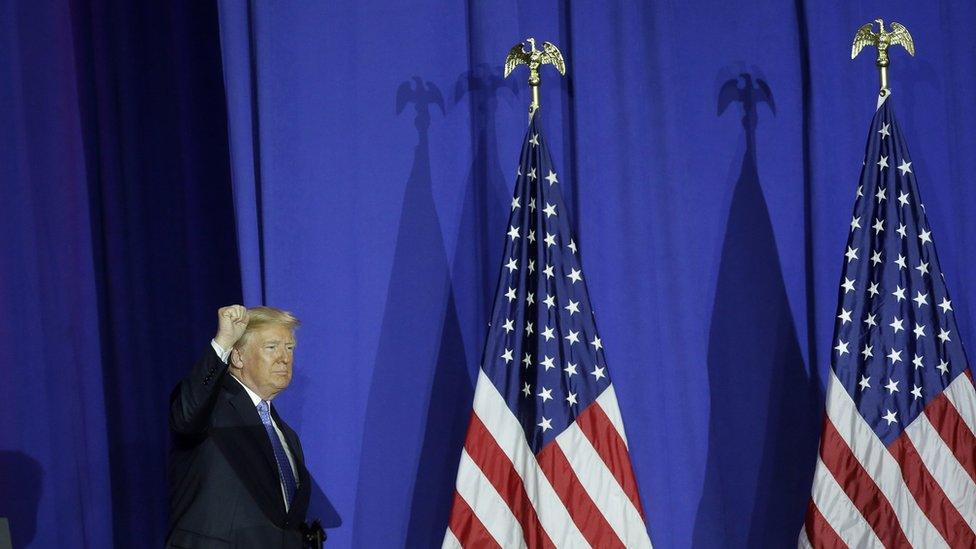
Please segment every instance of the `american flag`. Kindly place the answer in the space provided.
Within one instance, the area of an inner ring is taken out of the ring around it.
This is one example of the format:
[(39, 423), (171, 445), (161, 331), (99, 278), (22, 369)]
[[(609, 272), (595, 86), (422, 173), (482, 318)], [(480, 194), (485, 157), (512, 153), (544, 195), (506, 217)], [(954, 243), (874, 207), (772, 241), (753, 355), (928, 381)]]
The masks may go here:
[(811, 497), (799, 547), (976, 547), (976, 396), (969, 367), (915, 177), (912, 159), (886, 96), (882, 100), (872, 122), (845, 255), (833, 341), (825, 419)]
[(512, 202), (502, 267), (475, 394), (471, 419), (457, 474), (456, 493), (443, 547), (651, 547), (630, 459), (623, 423), (588, 295), (578, 248), (571, 233), (567, 210), (560, 191), (561, 178), (554, 169), (536, 114), (531, 121), (523, 144)]

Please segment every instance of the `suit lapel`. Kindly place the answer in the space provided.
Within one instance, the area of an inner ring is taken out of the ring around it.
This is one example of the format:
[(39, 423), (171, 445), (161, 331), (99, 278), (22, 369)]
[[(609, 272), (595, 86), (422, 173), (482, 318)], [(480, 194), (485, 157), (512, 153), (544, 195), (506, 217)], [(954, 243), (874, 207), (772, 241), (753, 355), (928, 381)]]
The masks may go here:
[(288, 516), (304, 520), (310, 496), (310, 476), (306, 467), (302, 448), (297, 433), (278, 415), (275, 406), (271, 405), (271, 412), (274, 420), (283, 433), (295, 463), (297, 474), (298, 486), (289, 510)]

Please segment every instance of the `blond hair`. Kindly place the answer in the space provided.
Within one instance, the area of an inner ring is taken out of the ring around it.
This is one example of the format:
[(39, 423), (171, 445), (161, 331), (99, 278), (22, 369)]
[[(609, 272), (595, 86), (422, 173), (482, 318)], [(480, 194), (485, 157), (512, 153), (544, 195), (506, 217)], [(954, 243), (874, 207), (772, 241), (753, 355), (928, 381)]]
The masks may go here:
[(252, 333), (270, 325), (277, 325), (282, 326), (294, 332), (300, 325), (300, 321), (290, 312), (277, 308), (262, 306), (257, 307), (248, 308), (248, 313), (249, 319), (247, 327), (239, 340), (235, 343), (234, 348), (239, 349), (244, 347)]

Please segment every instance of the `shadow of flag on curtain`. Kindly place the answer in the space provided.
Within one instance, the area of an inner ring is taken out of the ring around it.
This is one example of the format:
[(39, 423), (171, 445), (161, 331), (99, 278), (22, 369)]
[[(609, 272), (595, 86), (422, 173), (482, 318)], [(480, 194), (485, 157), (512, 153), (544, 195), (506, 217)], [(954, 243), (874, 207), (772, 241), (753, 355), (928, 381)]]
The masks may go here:
[(894, 115), (888, 96), (881, 100), (870, 129), (846, 250), (833, 339), (826, 412), (812, 494), (798, 546), (974, 547), (976, 520), (976, 400), (970, 367), (959, 337), (952, 306), (913, 171), (913, 161)]
[(505, 243), (504, 256), (474, 398), (473, 410), (458, 470), (454, 503), (443, 546), (511, 546), (548, 547), (556, 546), (651, 547), (628, 451), (626, 436), (582, 272), (579, 250), (572, 236), (558, 176), (552, 164), (537, 114), (531, 121), (523, 143)]

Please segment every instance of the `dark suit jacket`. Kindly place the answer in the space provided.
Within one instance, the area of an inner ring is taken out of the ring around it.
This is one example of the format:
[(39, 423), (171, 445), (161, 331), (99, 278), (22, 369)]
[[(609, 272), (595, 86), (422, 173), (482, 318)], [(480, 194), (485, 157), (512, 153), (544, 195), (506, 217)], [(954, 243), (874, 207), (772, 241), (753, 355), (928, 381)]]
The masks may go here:
[(311, 484), (298, 436), (277, 414), (272, 405), (271, 414), (283, 433), (294, 458), (299, 485), (289, 511), (285, 510), (277, 467), (270, 441), (253, 402), (241, 384), (229, 375), (227, 366), (210, 347), (188, 375), (178, 384), (171, 395), (170, 426), (173, 437), (169, 468), (170, 524), (167, 547), (198, 548), (302, 548), (301, 529), (308, 506)]

